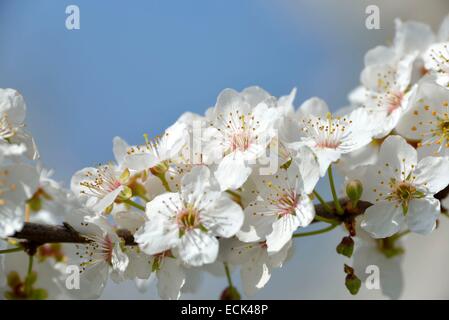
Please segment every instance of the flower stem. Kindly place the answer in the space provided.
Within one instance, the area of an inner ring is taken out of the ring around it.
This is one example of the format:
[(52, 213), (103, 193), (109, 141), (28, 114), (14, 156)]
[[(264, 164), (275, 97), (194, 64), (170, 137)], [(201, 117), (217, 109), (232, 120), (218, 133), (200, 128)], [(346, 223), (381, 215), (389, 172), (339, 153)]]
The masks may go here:
[(25, 281), (25, 292), (27, 295), (28, 297), (31, 293), (32, 289), (32, 274), (34, 257), (33, 255), (29, 255), (29, 259), (27, 275)]
[(30, 205), (27, 203), (25, 206), (25, 222), (29, 222), (30, 221), (31, 211)]
[(33, 266), (34, 257), (33, 255), (29, 255), (29, 262), (28, 267), (27, 276), (30, 276), (32, 272)]
[(163, 185), (167, 192), (172, 192), (167, 180), (165, 176), (165, 174), (160, 174), (156, 176), (161, 180), (161, 181)]
[(339, 224), (340, 222), (336, 220), (332, 219), (330, 219), (316, 215), (315, 214), (315, 218), (314, 219), (318, 221), (327, 223), (332, 224)]
[(138, 195), (138, 197), (142, 199), (142, 200), (146, 202), (150, 202), (149, 198), (143, 195)]
[(229, 287), (232, 288), (234, 287), (233, 284), (230, 272), (229, 267), (227, 263), (224, 263), (224, 267), (228, 283)]
[(330, 165), (328, 169), (328, 176), (331, 190), (335, 206), (336, 210), (339, 215), (341, 215), (345, 212), (344, 211), (341, 206), (336, 192), (334, 181), (332, 170), (332, 166)]
[(392, 236), (391, 235), (391, 240), (395, 241), (408, 234), (412, 231), (409, 230), (407, 230), (396, 234)]
[(146, 211), (144, 206), (141, 205), (130, 199), (126, 199), (128, 200), (124, 200), (123, 203), (125, 203), (140, 210), (145, 212)]
[(328, 232), (336, 228), (340, 224), (333, 224), (325, 228), (313, 231), (295, 234), (291, 237), (296, 238), (311, 236)]
[(314, 190), (313, 193), (314, 195), (318, 200), (321, 204), (327, 213), (332, 213), (332, 209), (326, 202), (318, 192)]
[(4, 254), (16, 252), (23, 251), (23, 248), (21, 247), (16, 247), (18, 248), (13, 248), (4, 250), (0, 250), (0, 254)]

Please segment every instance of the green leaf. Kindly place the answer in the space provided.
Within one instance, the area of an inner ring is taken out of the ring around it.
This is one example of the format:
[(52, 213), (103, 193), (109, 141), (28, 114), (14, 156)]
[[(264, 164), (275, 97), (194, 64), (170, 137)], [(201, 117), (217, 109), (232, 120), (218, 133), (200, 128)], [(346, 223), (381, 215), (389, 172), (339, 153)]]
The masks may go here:
[(354, 249), (354, 243), (353, 239), (349, 236), (345, 237), (344, 237), (340, 243), (336, 248), (337, 253), (345, 256), (349, 258), (352, 256)]
[(345, 285), (348, 290), (352, 295), (356, 295), (359, 291), (361, 287), (361, 280), (354, 274), (350, 275), (347, 275), (346, 278)]

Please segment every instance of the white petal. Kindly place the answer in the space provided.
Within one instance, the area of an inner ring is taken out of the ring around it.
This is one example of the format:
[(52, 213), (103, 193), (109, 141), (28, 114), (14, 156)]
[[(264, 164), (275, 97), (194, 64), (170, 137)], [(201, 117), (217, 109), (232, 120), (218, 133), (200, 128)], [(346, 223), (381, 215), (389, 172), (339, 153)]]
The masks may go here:
[(380, 203), (377, 203), (370, 207), (365, 211), (364, 217), (361, 223), (361, 227), (375, 238), (384, 238), (389, 237), (398, 232), (403, 224), (404, 220), (402, 211), (402, 207), (399, 205), (396, 206), (394, 202), (384, 202)]
[(241, 93), (242, 97), (253, 107), (257, 106), (260, 103), (272, 97), (268, 92), (261, 88), (257, 86), (250, 86), (252, 87), (245, 88)]
[(26, 112), (26, 105), (22, 95), (17, 91), (13, 89), (0, 89), (0, 113), (8, 112), (8, 119), (13, 126), (14, 127), (18, 127), (24, 123)]
[(417, 165), (417, 152), (412, 146), (407, 143), (405, 139), (399, 136), (390, 136), (385, 139), (380, 149), (378, 164), (380, 166), (385, 166), (391, 168), (392, 172), (397, 169), (398, 169), (397, 177), (405, 178), (401, 172), (405, 172), (405, 176), (411, 171), (412, 167)]
[(87, 269), (80, 274), (80, 290), (71, 290), (69, 294), (73, 294), (76, 297), (86, 299), (97, 299), (101, 296), (109, 278), (109, 265), (105, 262), (101, 262)]
[(139, 229), (145, 222), (145, 218), (139, 213), (134, 211), (123, 211), (113, 212), (113, 214), (114, 220), (117, 225), (117, 227), (122, 229), (126, 229), (132, 232), (133, 233)]
[(257, 241), (264, 240), (266, 236), (272, 232), (272, 225), (276, 220), (277, 216), (267, 210), (267, 205), (265, 201), (257, 201), (250, 204), (245, 210), (245, 217), (243, 225), (237, 235), (240, 240), (246, 242), (253, 242)]
[(120, 165), (124, 162), (126, 155), (127, 157), (127, 152), (129, 148), (129, 146), (126, 141), (119, 137), (114, 137), (113, 142), (113, 152), (116, 162)]
[(92, 207), (92, 210), (99, 213), (103, 212), (105, 209), (114, 203), (116, 199), (124, 189), (124, 186), (121, 186), (116, 189), (110, 192), (105, 196), (97, 201)]
[(24, 222), (24, 213), (19, 207), (13, 208), (4, 205), (0, 207), (0, 238), (5, 238), (12, 235), (17, 231), (21, 230), (23, 226)]
[(431, 193), (436, 193), (448, 186), (449, 182), (449, 158), (431, 157), (426, 157), (419, 162), (415, 171), (416, 179), (414, 180), (414, 184), (423, 186)]
[(179, 230), (176, 219), (177, 208), (182, 208), (182, 202), (178, 193), (167, 193), (162, 195), (158, 196), (146, 205), (146, 212), (148, 220), (143, 227), (138, 230), (134, 236), (136, 241), (141, 249), (146, 253), (152, 255), (160, 253), (176, 246), (179, 242)]
[[(152, 154), (144, 152), (144, 150), (139, 151), (129, 154), (125, 156), (125, 160), (123, 164), (123, 166), (132, 170), (138, 171), (142, 171), (149, 168), (156, 166), (159, 162), (159, 159)], [(136, 148), (132, 149), (136, 151)]]
[(449, 41), (449, 15), (447, 15), (441, 24), (439, 29), (438, 36), (438, 40), (441, 41)]
[(208, 168), (204, 166), (195, 167), (181, 179), (181, 191), (184, 201), (191, 204), (196, 204), (203, 196), (206, 191), (211, 188), (210, 179), (210, 172)]
[(432, 197), (427, 197), (422, 199), (415, 199), (410, 201), (408, 211), (406, 218), (409, 229), (413, 232), (426, 235), (432, 232), (435, 227), (437, 217), (440, 213), (440, 201)]
[(413, 52), (414, 51), (419, 51), (421, 52), (427, 48), (435, 39), (434, 33), (429, 25), (423, 23), (412, 21), (403, 22), (399, 19), (396, 19), (395, 22), (396, 28), (396, 32), (394, 42), (394, 46), (396, 50), (398, 50), (401, 55)]
[(292, 244), (292, 240), (290, 240), (277, 252), (269, 254), (269, 265), (273, 268), (281, 268), (284, 262), (289, 256), (291, 252)]
[(247, 296), (251, 296), (255, 294), (258, 290), (264, 287), (268, 282), (271, 277), (271, 268), (268, 263), (268, 255), (265, 249), (261, 248), (254, 252), (254, 253), (250, 260), (241, 267), (241, 278), (243, 286), (244, 291)]
[(273, 224), (273, 231), (266, 237), (267, 241), (267, 248), (268, 254), (278, 252), (284, 247), (286, 243), (290, 241), (292, 237), (292, 234), (296, 231), (300, 224), (298, 217), (290, 214), (288, 214), (276, 220)]
[(202, 213), (202, 220), (205, 227), (215, 235), (218, 236), (228, 238), (236, 234), (240, 229), (243, 223), (244, 217), (243, 211), (239, 205), (230, 199), (223, 195), (214, 202), (212, 206)]
[(311, 115), (318, 117), (325, 117), (328, 112), (329, 112), (329, 108), (326, 102), (320, 98), (314, 97), (305, 101), (299, 108), (297, 112), (297, 113), (300, 118), (304, 118), (307, 117)]
[(312, 193), (320, 177), (320, 168), (317, 160), (313, 152), (308, 146), (303, 146), (298, 149), (298, 153), (294, 156), (294, 162), (298, 165), (299, 172), (303, 182), (304, 192), (308, 194)]
[(321, 177), (325, 176), (329, 167), (332, 163), (337, 161), (341, 156), (341, 152), (337, 150), (329, 148), (313, 148), (314, 151), (319, 164), (319, 168), (320, 174)]
[(394, 64), (397, 59), (397, 55), (394, 49), (384, 46), (377, 46), (372, 49), (366, 52), (364, 59), (365, 66), (373, 65), (388, 64)]
[(247, 166), (243, 158), (239, 152), (235, 152), (230, 154), (223, 158), (215, 172), (215, 177), (219, 183), (222, 191), (230, 189), (236, 189), (242, 186), (247, 179), (251, 173), (251, 167)]
[(178, 248), (181, 259), (187, 264), (193, 266), (200, 266), (206, 264), (213, 263), (216, 259), (218, 254), (218, 250), (219, 246), (218, 241), (212, 234), (202, 231), (198, 228), (186, 232), (181, 238)]
[(173, 258), (165, 257), (161, 269), (157, 273), (158, 282), (157, 286), (160, 297), (165, 300), (176, 300), (180, 298), (181, 294), (181, 290), (185, 283), (185, 276), (184, 272), (177, 261)]

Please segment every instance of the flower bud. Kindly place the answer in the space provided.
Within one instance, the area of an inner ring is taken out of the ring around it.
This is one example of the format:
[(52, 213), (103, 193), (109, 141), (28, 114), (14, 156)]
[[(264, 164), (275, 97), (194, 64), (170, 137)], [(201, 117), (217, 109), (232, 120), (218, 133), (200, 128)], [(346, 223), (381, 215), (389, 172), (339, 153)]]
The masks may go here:
[(241, 298), (240, 294), (236, 288), (234, 287), (227, 287), (222, 293), (220, 297), (220, 300), (241, 300)]
[(358, 180), (350, 180), (346, 185), (346, 193), (348, 197), (352, 202), (354, 206), (355, 206), (360, 199), (362, 195), (363, 191), (363, 187), (362, 183)]
[(356, 295), (360, 289), (361, 285), (361, 280), (355, 275), (354, 270), (353, 268), (345, 264), (344, 267), (344, 271), (347, 275), (345, 281), (345, 285), (348, 290), (352, 295)]

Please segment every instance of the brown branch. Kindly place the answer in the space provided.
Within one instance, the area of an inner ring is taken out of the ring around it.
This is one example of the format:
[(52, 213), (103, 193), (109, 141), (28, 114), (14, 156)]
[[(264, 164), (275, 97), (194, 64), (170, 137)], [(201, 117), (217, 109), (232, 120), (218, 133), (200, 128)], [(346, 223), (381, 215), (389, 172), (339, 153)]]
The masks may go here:
[[(21, 231), (15, 233), (11, 238), (15, 238), (20, 240), (24, 240), (23, 244), (31, 253), (38, 246), (48, 243), (85, 243), (90, 242), (69, 225), (65, 223), (63, 225), (57, 226), (33, 223), (26, 223)], [(364, 213), (367, 208), (371, 206), (371, 202), (359, 201), (356, 208), (353, 208), (350, 202), (345, 198), (341, 198), (340, 203), (344, 211), (343, 215), (338, 215), (334, 207), (334, 203), (331, 201), (327, 203), (333, 210), (333, 213), (328, 213), (325, 209), (323, 205), (319, 204), (315, 205), (316, 215), (324, 218), (333, 220), (339, 223), (345, 223), (347, 226), (352, 224), (356, 216)], [(116, 234), (123, 239), (126, 245), (132, 246), (136, 244), (133, 236), (129, 230), (119, 229)], [(446, 197), (449, 193), (449, 186), (444, 189), (434, 196), (440, 200)], [(317, 219), (313, 222), (319, 222)]]
[[(31, 223), (27, 222), (24, 226), (22, 230), (15, 233), (11, 238), (14, 238), (40, 245), (48, 243), (88, 243), (89, 241), (69, 225), (65, 223), (61, 226), (57, 226), (44, 224)], [(117, 234), (125, 241), (125, 245), (136, 245), (132, 234), (128, 230), (118, 229)]]

